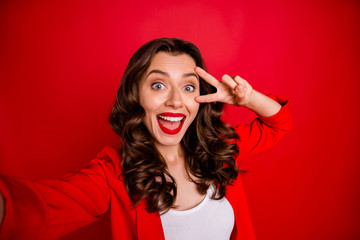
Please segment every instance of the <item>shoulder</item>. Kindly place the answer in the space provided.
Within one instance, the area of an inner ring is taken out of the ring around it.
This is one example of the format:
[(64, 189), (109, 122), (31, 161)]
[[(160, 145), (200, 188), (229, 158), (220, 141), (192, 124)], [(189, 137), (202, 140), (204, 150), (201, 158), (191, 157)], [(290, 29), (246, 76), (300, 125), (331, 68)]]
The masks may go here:
[(120, 161), (120, 157), (119, 152), (121, 151), (117, 148), (108, 145), (103, 148), (102, 149), (96, 156), (97, 159), (102, 159), (110, 161), (114, 163), (114, 165), (116, 165), (118, 166)]
[(121, 174), (121, 163), (120, 150), (117, 148), (113, 146), (106, 146), (102, 148), (102, 149), (90, 163), (88, 167), (88, 169), (95, 169), (93, 168), (99, 169), (99, 167), (107, 174), (114, 175), (118, 176), (117, 175)]

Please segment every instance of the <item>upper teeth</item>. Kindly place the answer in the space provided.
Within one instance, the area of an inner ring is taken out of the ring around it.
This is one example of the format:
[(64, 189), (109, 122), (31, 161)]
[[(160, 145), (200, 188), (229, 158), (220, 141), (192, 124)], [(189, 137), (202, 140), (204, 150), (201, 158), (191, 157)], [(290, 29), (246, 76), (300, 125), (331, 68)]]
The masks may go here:
[(185, 117), (171, 117), (159, 115), (159, 117), (167, 121), (172, 121), (172, 122), (176, 121), (180, 121)]

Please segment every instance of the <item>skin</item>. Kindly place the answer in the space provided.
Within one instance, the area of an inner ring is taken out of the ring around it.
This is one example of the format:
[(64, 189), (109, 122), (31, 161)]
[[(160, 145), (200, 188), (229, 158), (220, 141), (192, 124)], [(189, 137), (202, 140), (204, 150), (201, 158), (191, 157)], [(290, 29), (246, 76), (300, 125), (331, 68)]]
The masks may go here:
[[(183, 149), (181, 147), (180, 142), (187, 129), (196, 116), (199, 107), (199, 103), (214, 102), (220, 102), (248, 108), (260, 116), (268, 117), (277, 113), (281, 108), (280, 104), (255, 90), (251, 86), (247, 81), (238, 76), (232, 78), (228, 75), (224, 75), (221, 82), (216, 79), (204, 70), (196, 66), (194, 61), (188, 54), (174, 55), (163, 52), (159, 52), (154, 56), (148, 69), (141, 80), (139, 87), (140, 103), (145, 110), (146, 114), (144, 122), (149, 131), (154, 138), (156, 147), (165, 159), (169, 172), (174, 178), (177, 184), (177, 197), (175, 201), (178, 210), (185, 210), (193, 208), (201, 202), (204, 198), (197, 190), (195, 185), (188, 177), (186, 172), (184, 160), (185, 158)], [(182, 113), (186, 115), (186, 119), (180, 132), (175, 135), (169, 135), (164, 133), (160, 128), (157, 121), (157, 115), (163, 112), (167, 112)], [(199, 80), (194, 73), (202, 78), (217, 89), (217, 93), (199, 96)], [(188, 91), (190, 85), (194, 87), (194, 91)]]
[[(160, 52), (153, 57), (149, 67), (140, 81), (139, 88), (140, 103), (145, 110), (146, 114), (144, 119), (144, 123), (155, 140), (155, 145), (159, 150), (171, 162), (173, 153), (178, 153), (175, 155), (181, 155), (180, 143), (187, 129), (195, 118), (197, 114), (200, 104), (194, 100), (199, 94), (199, 82), (198, 77), (194, 70), (196, 66), (194, 60), (188, 55), (184, 54), (175, 56), (164, 52)], [(160, 129), (157, 118), (158, 115), (165, 112), (180, 113), (186, 116), (182, 129), (178, 134), (172, 135), (166, 134)]]
[(226, 74), (222, 76), (222, 81), (220, 82), (215, 78), (199, 67), (196, 67), (195, 71), (200, 76), (206, 81), (217, 89), (217, 93), (197, 97), (196, 101), (201, 103), (210, 102), (221, 102), (242, 107), (245, 107), (254, 112), (260, 116), (267, 117), (275, 115), (281, 108), (281, 105), (272, 99), (253, 89), (249, 83), (244, 79), (238, 76), (233, 77), (233, 78)]

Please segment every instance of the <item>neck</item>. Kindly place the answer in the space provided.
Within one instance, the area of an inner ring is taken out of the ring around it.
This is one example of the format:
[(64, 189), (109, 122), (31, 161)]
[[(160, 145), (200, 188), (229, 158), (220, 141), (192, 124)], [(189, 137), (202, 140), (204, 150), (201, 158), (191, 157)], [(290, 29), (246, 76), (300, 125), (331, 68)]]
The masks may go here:
[(184, 160), (184, 151), (181, 145), (182, 144), (179, 144), (171, 146), (159, 145), (161, 144), (155, 144), (157, 149), (164, 158), (168, 166), (171, 165), (185, 161)]

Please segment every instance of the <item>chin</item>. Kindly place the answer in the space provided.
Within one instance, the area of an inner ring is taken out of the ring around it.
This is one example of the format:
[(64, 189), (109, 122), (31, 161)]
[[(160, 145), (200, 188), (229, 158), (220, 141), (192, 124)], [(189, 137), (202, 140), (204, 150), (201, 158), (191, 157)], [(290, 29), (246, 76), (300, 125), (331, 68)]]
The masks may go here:
[(180, 143), (182, 139), (183, 135), (175, 137), (174, 136), (168, 137), (169, 136), (160, 137), (156, 138), (156, 142), (161, 145), (166, 146), (175, 146), (179, 144), (180, 144)]

